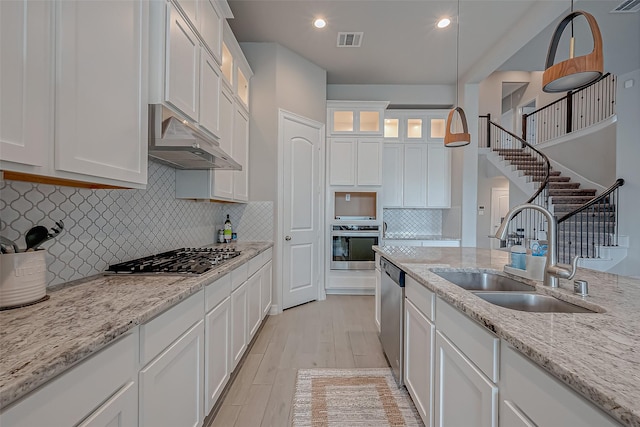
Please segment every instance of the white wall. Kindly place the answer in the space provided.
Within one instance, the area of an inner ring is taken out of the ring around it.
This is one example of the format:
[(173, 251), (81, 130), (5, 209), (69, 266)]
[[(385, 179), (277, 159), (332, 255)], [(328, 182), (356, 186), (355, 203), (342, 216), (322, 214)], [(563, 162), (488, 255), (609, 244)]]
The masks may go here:
[(408, 106), (412, 106), (412, 108), (442, 108), (449, 109), (455, 102), (455, 86), (451, 85), (355, 85), (329, 84), (327, 87), (327, 99), (336, 100), (389, 101), (391, 105)]
[[(624, 179), (625, 183), (620, 192), (619, 217), (619, 230), (621, 235), (627, 235), (631, 238), (627, 257), (611, 271), (619, 274), (640, 276), (640, 222), (637, 215), (640, 211), (640, 145), (639, 141), (640, 127), (640, 69), (618, 77), (618, 89), (616, 110), (618, 118), (617, 127), (617, 148), (616, 152), (617, 176)], [(633, 87), (625, 89), (624, 83), (629, 80), (633, 80)]]
[(478, 177), (478, 197), (477, 202), (478, 206), (484, 206), (484, 215), (478, 215), (477, 220), (477, 247), (491, 248), (491, 240), (488, 236), (492, 234), (493, 230), (491, 222), (491, 214), (492, 188), (496, 188), (509, 189), (509, 182), (507, 178), (501, 175), (499, 171), (489, 162), (487, 161), (486, 156), (479, 156)]
[(276, 221), (273, 234), (274, 248), (274, 304), (281, 308), (282, 295), (281, 282), (282, 276), (280, 254), (280, 242), (277, 218), (279, 218), (278, 195), (281, 190), (277, 185), (278, 157), (278, 117), (280, 108), (322, 123), (326, 122), (326, 71), (286, 48), (274, 43), (241, 43), (242, 49), (254, 73), (254, 77), (251, 81), (250, 108), (251, 123), (250, 132), (250, 155), (251, 173), (249, 177), (250, 200), (273, 201)]
[[(613, 184), (616, 178), (616, 123), (612, 123), (604, 128), (594, 131), (587, 129), (577, 132), (575, 136), (571, 134), (565, 137), (558, 139), (559, 143), (552, 142), (540, 144), (536, 147), (554, 161), (582, 176), (606, 188)], [(580, 188), (591, 188), (587, 185)], [(599, 127), (596, 125), (591, 128)]]
[(502, 112), (502, 82), (530, 82), (521, 97), (521, 103), (528, 103), (531, 99), (536, 99), (536, 108), (539, 108), (561, 98), (565, 94), (551, 94), (542, 92), (542, 72), (536, 71), (531, 72), (523, 71), (498, 71), (493, 73), (480, 83), (480, 114), (484, 115), (490, 113), (494, 122), (499, 123)]

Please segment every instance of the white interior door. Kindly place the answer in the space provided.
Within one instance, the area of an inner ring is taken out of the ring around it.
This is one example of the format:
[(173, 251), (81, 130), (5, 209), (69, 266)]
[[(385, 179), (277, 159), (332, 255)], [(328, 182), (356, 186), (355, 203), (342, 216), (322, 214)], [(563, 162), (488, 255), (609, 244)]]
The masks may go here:
[(283, 158), (283, 207), (282, 212), (283, 224), (281, 237), (283, 246), (282, 267), (282, 303), (283, 309), (318, 299), (320, 275), (320, 250), (322, 207), (320, 162), (321, 158), (322, 124), (280, 110), (280, 130)]
[[(491, 224), (490, 235), (495, 235), (503, 219), (509, 211), (509, 192), (508, 188), (492, 188), (491, 209)], [(500, 240), (493, 238), (491, 240), (491, 248), (496, 249), (500, 247)]]

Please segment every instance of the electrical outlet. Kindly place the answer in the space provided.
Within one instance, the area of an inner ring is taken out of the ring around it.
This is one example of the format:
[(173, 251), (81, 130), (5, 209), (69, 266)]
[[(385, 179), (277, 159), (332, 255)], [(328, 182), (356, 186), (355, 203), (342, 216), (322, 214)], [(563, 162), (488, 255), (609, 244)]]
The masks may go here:
[(351, 198), (349, 193), (348, 192), (345, 196), (345, 201), (348, 201), (346, 202), (350, 201)]

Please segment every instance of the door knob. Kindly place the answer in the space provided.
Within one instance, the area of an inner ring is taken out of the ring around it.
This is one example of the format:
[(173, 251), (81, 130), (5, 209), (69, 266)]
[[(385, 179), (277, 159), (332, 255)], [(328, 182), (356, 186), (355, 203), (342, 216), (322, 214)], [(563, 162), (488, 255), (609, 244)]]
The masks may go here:
[(285, 239), (286, 241), (290, 241), (291, 240), (291, 236), (286, 236)]

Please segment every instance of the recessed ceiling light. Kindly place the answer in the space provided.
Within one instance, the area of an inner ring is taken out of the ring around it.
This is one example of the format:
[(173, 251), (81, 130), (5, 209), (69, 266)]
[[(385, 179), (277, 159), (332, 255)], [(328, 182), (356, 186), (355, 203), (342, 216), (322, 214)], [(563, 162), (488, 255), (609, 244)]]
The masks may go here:
[(326, 26), (326, 22), (325, 20), (321, 18), (316, 18), (313, 24), (316, 28), (320, 29), (325, 27)]
[(451, 22), (450, 18), (443, 18), (438, 21), (437, 26), (439, 28), (445, 28), (449, 26)]

